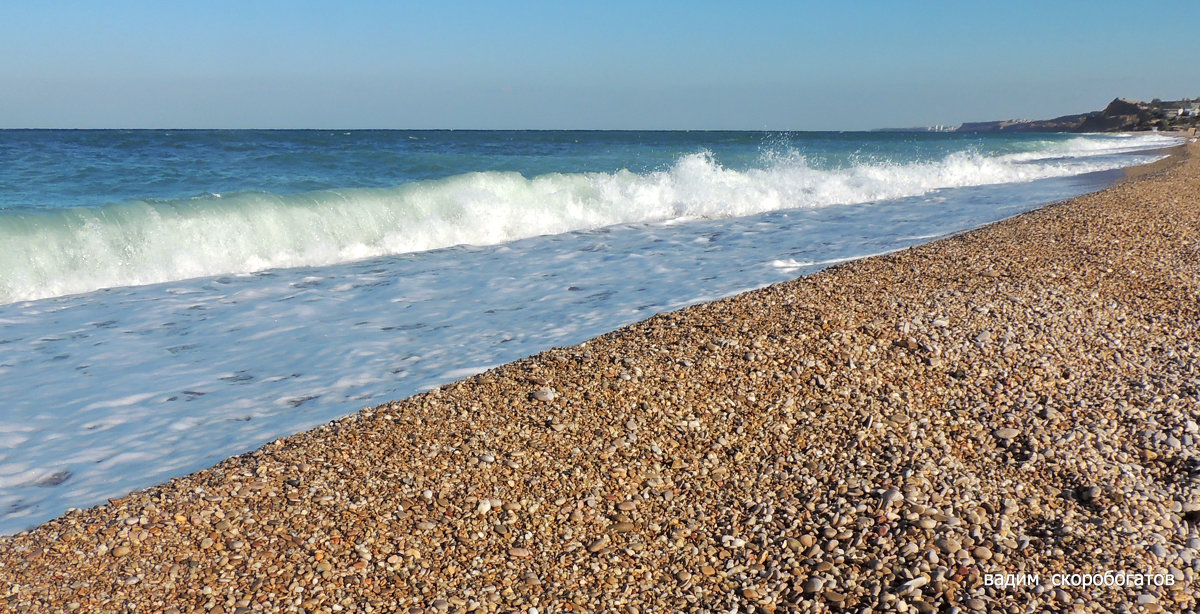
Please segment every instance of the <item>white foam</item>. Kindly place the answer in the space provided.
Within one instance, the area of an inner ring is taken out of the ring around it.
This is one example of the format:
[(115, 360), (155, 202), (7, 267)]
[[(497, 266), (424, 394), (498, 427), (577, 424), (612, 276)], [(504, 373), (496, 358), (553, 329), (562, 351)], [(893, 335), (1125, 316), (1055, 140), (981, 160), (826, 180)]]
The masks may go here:
[[(818, 266), (828, 266), (892, 253), (898, 250), (887, 250), (883, 251), (830, 259), (798, 261), (790, 258), (785, 260), (780, 259), (774, 260), (770, 263), (770, 266), (787, 271), (793, 271), (802, 268)], [(912, 240), (912, 237), (908, 237), (900, 240)]]
[(104, 206), (7, 214), (0, 219), (0, 304), (86, 292), (103, 288), (141, 285), (207, 276), (248, 274), (266, 269), (337, 264), (371, 257), (430, 250), (463, 244), (494, 245), (530, 237), (619, 225), (737, 217), (775, 210), (813, 208), (915, 196), (946, 188), (1020, 182), (1112, 169), (1132, 162), (1103, 155), (1171, 145), (1169, 136), (1145, 135), (1121, 139), (1086, 137), (1053, 143), (1040, 151), (991, 157), (960, 151), (933, 163), (866, 163), (834, 170), (818, 170), (796, 154), (766, 156), (762, 167), (738, 171), (719, 165), (707, 151), (681, 156), (670, 169), (642, 174), (632, 172), (551, 174), (528, 178), (517, 173), (478, 172), (384, 189), (345, 189), (286, 195), (256, 192), (216, 195), (173, 201), (141, 201)]
[(134, 405), (154, 396), (154, 394), (144, 393), (142, 394), (136, 394), (117, 399), (93, 403), (81, 408), (83, 412), (99, 409), (109, 409)]
[(1039, 161), (1060, 158), (1081, 158), (1147, 151), (1166, 148), (1181, 144), (1182, 140), (1178, 137), (1160, 133), (1142, 133), (1136, 134), (1119, 133), (1115, 134), (1098, 134), (1083, 136), (1061, 141), (1042, 141), (1037, 143), (1037, 149), (1033, 151), (1004, 155), (1002, 159), (1021, 162)]

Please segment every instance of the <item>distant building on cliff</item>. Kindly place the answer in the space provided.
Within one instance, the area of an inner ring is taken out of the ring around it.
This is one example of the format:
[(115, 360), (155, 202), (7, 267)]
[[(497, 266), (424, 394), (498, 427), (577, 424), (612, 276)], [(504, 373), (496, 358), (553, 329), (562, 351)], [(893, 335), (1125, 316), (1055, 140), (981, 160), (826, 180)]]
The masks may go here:
[(1200, 98), (1171, 101), (1154, 100), (1148, 103), (1124, 98), (1117, 98), (1110, 102), (1103, 110), (1080, 114), (1063, 116), (1046, 120), (1010, 120), (964, 123), (957, 129), (961, 132), (1121, 132), (1145, 130), (1182, 130), (1200, 125)]

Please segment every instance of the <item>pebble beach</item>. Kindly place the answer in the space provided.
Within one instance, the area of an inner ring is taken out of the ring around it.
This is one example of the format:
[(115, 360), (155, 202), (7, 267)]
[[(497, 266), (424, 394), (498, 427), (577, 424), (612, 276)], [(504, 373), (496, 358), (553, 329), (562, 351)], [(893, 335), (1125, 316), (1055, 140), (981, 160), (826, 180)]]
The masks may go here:
[(292, 612), (1189, 612), (1199, 607), (1200, 543), (1200, 145), (1190, 144), (1117, 186), (932, 243), (852, 263), (734, 297), (661, 315), (578, 345), (551, 350), (408, 399), (380, 405), (97, 508), (72, 511), (29, 532), (0, 539), (0, 612)]

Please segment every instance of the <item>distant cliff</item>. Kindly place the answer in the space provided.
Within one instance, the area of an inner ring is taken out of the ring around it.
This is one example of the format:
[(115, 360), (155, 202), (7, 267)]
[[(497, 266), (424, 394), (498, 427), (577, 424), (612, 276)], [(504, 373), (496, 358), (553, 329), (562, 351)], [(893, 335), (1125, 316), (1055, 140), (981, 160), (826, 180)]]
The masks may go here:
[(1200, 98), (1192, 100), (1142, 102), (1119, 98), (1113, 100), (1104, 110), (1043, 120), (1008, 120), (965, 123), (957, 128), (956, 132), (1116, 132), (1184, 129), (1200, 126)]

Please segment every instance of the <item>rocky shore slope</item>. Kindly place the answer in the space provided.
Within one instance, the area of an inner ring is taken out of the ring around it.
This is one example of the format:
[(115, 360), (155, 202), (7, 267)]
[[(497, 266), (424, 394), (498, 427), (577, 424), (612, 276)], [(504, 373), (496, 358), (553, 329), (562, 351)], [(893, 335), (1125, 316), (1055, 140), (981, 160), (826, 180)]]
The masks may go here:
[(1146, 102), (1117, 98), (1108, 104), (1105, 109), (1081, 114), (1068, 115), (1046, 120), (1010, 120), (964, 123), (957, 128), (957, 132), (1119, 132), (1159, 130), (1166, 131), (1191, 131), (1192, 135), (1200, 124), (1200, 99), (1192, 100), (1163, 101), (1156, 99), (1150, 102)]
[(1200, 583), (1200, 159), (1197, 145), (1139, 179), (948, 239), (654, 318), (574, 347), (555, 349), (407, 400), (381, 405), (98, 508), (71, 512), (28, 533), (0, 539), (0, 612), (750, 612), (1195, 611)]

